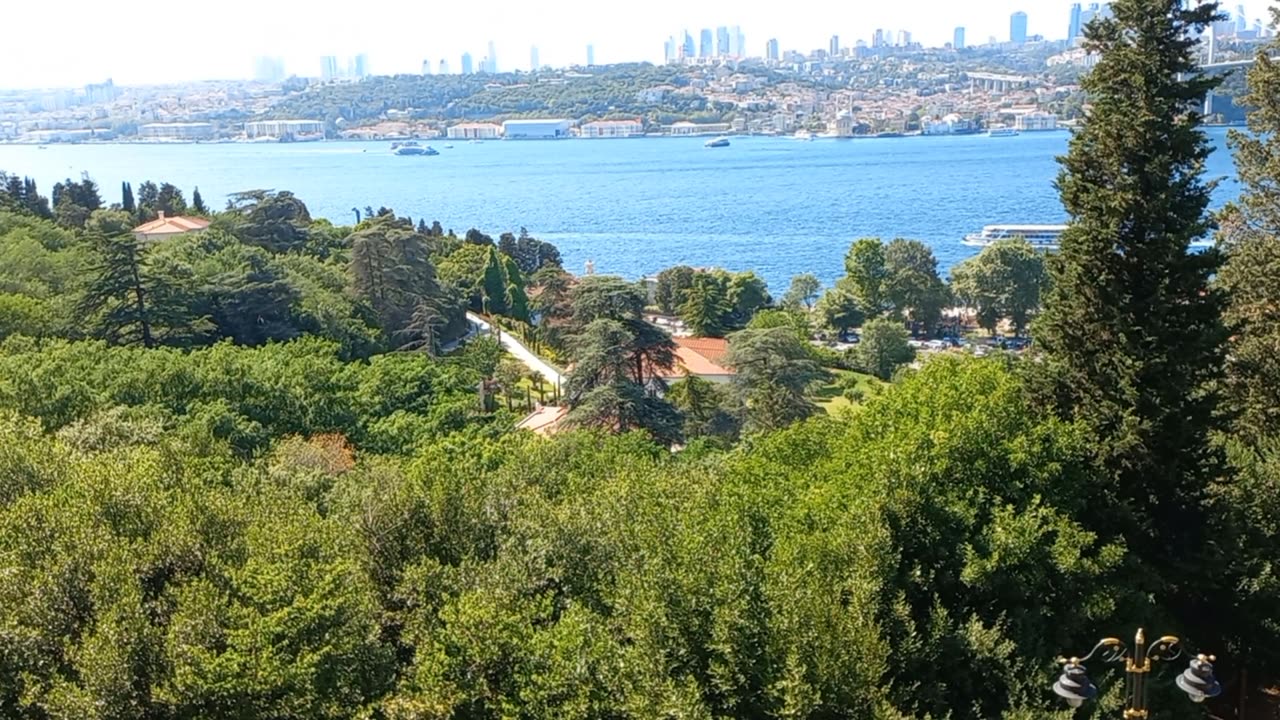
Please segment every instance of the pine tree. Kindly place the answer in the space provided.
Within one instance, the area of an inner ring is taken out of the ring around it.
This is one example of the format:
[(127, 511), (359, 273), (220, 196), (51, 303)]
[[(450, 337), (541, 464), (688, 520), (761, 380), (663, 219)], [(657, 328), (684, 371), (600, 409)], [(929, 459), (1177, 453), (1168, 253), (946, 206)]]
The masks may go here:
[(122, 182), (122, 186), (121, 190), (122, 196), (121, 209), (126, 212), (131, 213), (137, 212), (132, 188), (130, 182)]
[(1178, 592), (1177, 582), (1197, 582), (1204, 556), (1204, 500), (1207, 486), (1221, 468), (1209, 437), (1218, 427), (1215, 382), (1222, 372), (1224, 332), (1220, 319), (1222, 297), (1208, 285), (1219, 260), (1216, 252), (1190, 252), (1189, 243), (1208, 234), (1210, 189), (1201, 176), (1211, 148), (1201, 128), (1200, 104), (1214, 81), (1199, 74), (1194, 52), (1199, 32), (1218, 18), (1216, 3), (1184, 8), (1184, 0), (1115, 0), (1112, 18), (1094, 21), (1086, 32), (1086, 48), (1101, 55), (1097, 66), (1082, 82), (1093, 109), (1071, 141), (1057, 183), (1071, 221), (1050, 267), (1051, 287), (1035, 338), (1046, 354), (1042, 387), (1063, 416), (1080, 421), (1093, 433), (1099, 481), (1082, 491), (1101, 534), (1121, 536), (1154, 585), (1149, 590), (1175, 590), (1169, 597), (1188, 612), (1196, 597), (1192, 591)]
[(138, 242), (132, 235), (125, 234), (114, 237), (98, 238), (98, 246), (101, 258), (78, 309), (78, 315), (87, 318), (96, 318), (100, 335), (113, 344), (140, 344), (148, 349), (157, 346), (150, 285), (143, 261), (143, 254)]
[(200, 215), (208, 215), (209, 211), (207, 207), (204, 203), (198, 187), (193, 190), (191, 205), (191, 210)]
[(1224, 318), (1233, 332), (1228, 362), (1228, 388), (1233, 408), (1238, 414), (1236, 429), (1247, 441), (1256, 442), (1266, 437), (1280, 437), (1280, 64), (1267, 57), (1280, 43), (1274, 43), (1259, 54), (1248, 76), (1248, 93), (1242, 103), (1253, 108), (1248, 119), (1250, 133), (1232, 131), (1228, 139), (1235, 153), (1238, 177), (1243, 190), (1241, 197), (1222, 212), (1222, 244), (1227, 257), (1218, 279), (1229, 298)]

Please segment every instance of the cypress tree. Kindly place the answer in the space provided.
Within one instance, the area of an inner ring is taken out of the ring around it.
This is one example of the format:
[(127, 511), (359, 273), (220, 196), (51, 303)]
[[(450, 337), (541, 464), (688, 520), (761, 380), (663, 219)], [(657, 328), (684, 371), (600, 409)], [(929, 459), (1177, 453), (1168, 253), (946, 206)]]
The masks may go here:
[(1097, 66), (1082, 82), (1093, 109), (1071, 140), (1057, 183), (1071, 222), (1049, 267), (1052, 280), (1044, 314), (1034, 333), (1046, 356), (1043, 388), (1064, 417), (1080, 421), (1093, 435), (1099, 481), (1082, 490), (1096, 531), (1123, 539), (1141, 568), (1146, 590), (1161, 593), (1176, 615), (1189, 620), (1197, 616), (1195, 588), (1209, 571), (1204, 540), (1206, 489), (1221, 471), (1221, 459), (1209, 436), (1219, 428), (1217, 386), (1224, 360), (1221, 294), (1209, 286), (1220, 259), (1216, 251), (1194, 252), (1189, 245), (1213, 229), (1207, 210), (1211, 187), (1201, 177), (1211, 147), (1200, 127), (1202, 99), (1215, 82), (1199, 73), (1194, 52), (1200, 32), (1219, 19), (1216, 2), (1184, 8), (1184, 0), (1115, 0), (1112, 18), (1094, 21), (1086, 32), (1086, 48), (1101, 54)]
[(209, 211), (203, 200), (198, 188), (197, 186), (193, 191), (192, 197), (191, 208), (195, 213), (202, 215), (208, 215)]
[(133, 213), (137, 210), (131, 184), (128, 182), (122, 182), (122, 196), (121, 209), (126, 212)]

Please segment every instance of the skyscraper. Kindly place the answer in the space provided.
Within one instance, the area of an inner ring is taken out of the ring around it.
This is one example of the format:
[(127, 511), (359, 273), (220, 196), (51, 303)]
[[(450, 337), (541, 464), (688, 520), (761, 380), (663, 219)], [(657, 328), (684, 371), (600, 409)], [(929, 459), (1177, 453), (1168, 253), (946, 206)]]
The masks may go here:
[(699, 58), (711, 58), (714, 54), (713, 40), (714, 36), (710, 28), (705, 28), (700, 31)]
[(681, 59), (688, 59), (696, 57), (696, 46), (692, 35), (687, 30), (684, 34), (684, 41), (682, 47)]
[(1073, 44), (1081, 35), (1083, 26), (1082, 23), (1082, 14), (1083, 12), (1081, 3), (1074, 3), (1071, 7), (1067, 39), (1069, 44)]
[(828, 53), (832, 57), (836, 57), (840, 55), (840, 44), (838, 35), (834, 35), (830, 37)]
[(664, 43), (664, 61), (669, 64), (673, 62), (677, 59), (677, 55), (675, 38), (670, 35)]
[(957, 50), (963, 50), (965, 47), (965, 27), (956, 27), (953, 36), (953, 48)]
[(880, 48), (886, 45), (887, 41), (885, 37), (885, 31), (881, 29), (876, 29), (873, 36), (872, 45), (873, 48)]
[(496, 52), (494, 43), (491, 39), (488, 43), (488, 51), (486, 71), (491, 74), (497, 74), (497, 65)]
[(1010, 25), (1010, 41), (1017, 44), (1025, 44), (1027, 39), (1027, 13), (1019, 11), (1011, 14)]
[(729, 54), (733, 57), (741, 57), (745, 56), (745, 38), (739, 26), (732, 26), (730, 33), (730, 50)]
[(439, 68), (438, 72), (442, 75), (446, 75), (450, 74), (450, 67), (447, 60), (442, 58), (439, 62)]
[(1235, 18), (1235, 29), (1237, 33), (1245, 32), (1249, 29), (1249, 25), (1246, 15), (1245, 9), (1243, 5), (1238, 5), (1236, 9)]
[(369, 74), (367, 54), (361, 53), (352, 58), (349, 65), (349, 74), (352, 78), (359, 79), (366, 78)]
[(1109, 3), (1091, 3), (1088, 8), (1082, 11), (1081, 18), (1081, 32), (1083, 35), (1083, 30), (1093, 20), (1100, 17), (1105, 18), (1111, 17), (1112, 13)]
[(474, 70), (472, 57), (470, 53), (464, 53), (461, 57), (461, 74), (466, 75), (473, 74)]
[(720, 56), (726, 56), (730, 54), (730, 40), (729, 29), (725, 26), (717, 27), (717, 50), (716, 54)]
[(257, 57), (254, 61), (254, 79), (259, 82), (268, 83), (275, 83), (284, 80), (284, 63), (283, 58), (275, 57)]
[(586, 47), (586, 63), (588, 67), (594, 66), (595, 64), (594, 49), (593, 45), (589, 44)]
[(539, 51), (537, 46), (531, 46), (530, 53), (530, 72), (537, 71), (541, 66), (539, 60)]
[(766, 56), (767, 60), (777, 62), (780, 56), (779, 49), (779, 41), (775, 38), (768, 41), (766, 47)]
[(325, 81), (330, 81), (336, 79), (339, 74), (337, 56), (325, 56), (321, 58), (321, 78)]
[(421, 66), (421, 73), (424, 77), (432, 74), (432, 62), (428, 59), (424, 59)]
[(900, 30), (897, 35), (897, 46), (902, 47), (909, 47), (912, 43), (912, 36), (911, 32), (904, 30)]

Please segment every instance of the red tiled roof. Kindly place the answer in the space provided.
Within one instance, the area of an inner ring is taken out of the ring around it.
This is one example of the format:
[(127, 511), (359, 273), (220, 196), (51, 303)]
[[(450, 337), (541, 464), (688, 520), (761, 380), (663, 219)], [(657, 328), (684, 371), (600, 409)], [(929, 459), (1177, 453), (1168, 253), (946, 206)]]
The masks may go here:
[(527, 429), (544, 436), (552, 434), (558, 430), (561, 423), (570, 410), (566, 407), (560, 406), (543, 406), (520, 421), (517, 425), (517, 429)]
[(721, 364), (727, 350), (727, 340), (715, 338), (699, 338), (677, 337), (673, 339), (676, 344), (675, 353), (676, 361), (671, 369), (659, 370), (659, 375), (665, 378), (680, 378), (686, 375), (707, 376), (732, 375), (733, 371)]
[(210, 225), (210, 221), (204, 218), (180, 216), (166, 217), (162, 213), (159, 218), (134, 228), (132, 232), (135, 234), (152, 235), (181, 234), (205, 229)]

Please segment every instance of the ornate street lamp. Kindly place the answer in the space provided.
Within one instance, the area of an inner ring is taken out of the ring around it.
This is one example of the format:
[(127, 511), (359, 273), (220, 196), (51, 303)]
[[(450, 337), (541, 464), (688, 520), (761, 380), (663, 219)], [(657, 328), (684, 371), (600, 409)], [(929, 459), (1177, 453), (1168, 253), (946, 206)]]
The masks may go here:
[[(1077, 708), (1097, 695), (1097, 688), (1088, 677), (1083, 663), (1095, 658), (1106, 663), (1124, 663), (1126, 675), (1126, 704), (1123, 716), (1126, 720), (1143, 720), (1148, 717), (1146, 690), (1146, 681), (1153, 662), (1170, 662), (1178, 659), (1183, 653), (1181, 640), (1173, 636), (1164, 636), (1148, 646), (1142, 629), (1138, 629), (1132, 650), (1117, 638), (1104, 638), (1083, 658), (1060, 659), (1064, 666), (1062, 674), (1053, 685), (1054, 692), (1073, 708)], [(1220, 694), (1221, 688), (1213, 673), (1214, 656), (1201, 654), (1192, 659), (1189, 666), (1176, 680), (1177, 686), (1189, 695), (1191, 700), (1198, 703)]]

